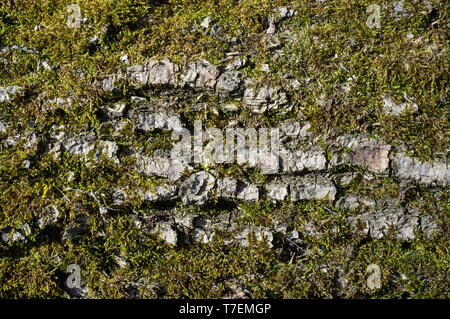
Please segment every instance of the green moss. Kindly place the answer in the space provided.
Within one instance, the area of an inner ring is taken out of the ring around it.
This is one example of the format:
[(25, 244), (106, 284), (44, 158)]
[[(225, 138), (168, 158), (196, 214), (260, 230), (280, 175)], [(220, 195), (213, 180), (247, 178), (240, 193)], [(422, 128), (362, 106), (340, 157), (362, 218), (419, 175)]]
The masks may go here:
[[(288, 230), (300, 232), (300, 247), (292, 246), (285, 237), (274, 239), (283, 243), (282, 251), (254, 242), (247, 248), (223, 243), (229, 234), (218, 232), (213, 242), (206, 245), (170, 247), (155, 235), (144, 235), (131, 220), (131, 212), (152, 212), (159, 207), (141, 203), (136, 188), (151, 189), (164, 182), (159, 178), (136, 174), (134, 158), (122, 158), (120, 166), (105, 158), (87, 165), (82, 157), (64, 154), (57, 160), (46, 150), (52, 125), (65, 125), (64, 132), (73, 135), (96, 129), (98, 139), (116, 141), (121, 148), (134, 147), (151, 156), (155, 150), (170, 148), (170, 133), (159, 131), (137, 135), (130, 121), (116, 137), (115, 127), (106, 127), (99, 110), (102, 105), (129, 100), (133, 94), (153, 99), (158, 92), (121, 83), (117, 92), (105, 93), (99, 87), (104, 76), (126, 67), (120, 60), (121, 55), (128, 55), (131, 65), (143, 62), (152, 57), (167, 57), (181, 65), (188, 61), (203, 58), (223, 67), (227, 52), (240, 51), (250, 62), (241, 72), (255, 81), (255, 85), (269, 84), (286, 90), (294, 107), (293, 112), (254, 114), (233, 99), (223, 101), (211, 95), (186, 94), (173, 104), (188, 128), (192, 128), (194, 119), (202, 119), (205, 127), (225, 128), (231, 119), (246, 127), (278, 127), (280, 121), (300, 115), (311, 124), (319, 145), (327, 148), (323, 133), (335, 126), (348, 133), (363, 131), (367, 123), (373, 126), (368, 133), (393, 145), (406, 145), (409, 154), (424, 160), (448, 156), (448, 46), (445, 34), (449, 5), (443, 1), (430, 1), (435, 7), (434, 13), (427, 14), (419, 1), (404, 1), (404, 7), (412, 13), (412, 17), (397, 17), (390, 1), (380, 1), (384, 6), (380, 30), (366, 27), (368, 1), (327, 1), (249, 0), (203, 1), (185, 0), (153, 1), (126, 0), (110, 1), (32, 1), (14, 0), (0, 7), (0, 46), (25, 45), (36, 51), (6, 50), (0, 54), (0, 86), (19, 85), (25, 89), (10, 102), (0, 104), (0, 119), (10, 123), (3, 137), (27, 133), (32, 127), (39, 137), (37, 145), (28, 148), (22, 140), (13, 146), (0, 145), (0, 227), (10, 226), (18, 230), (26, 222), (32, 230), (27, 242), (10, 245), (0, 241), (0, 298), (39, 298), (67, 296), (63, 288), (67, 266), (73, 263), (80, 265), (83, 279), (90, 288), (90, 297), (120, 298), (129, 296), (129, 284), (145, 277), (147, 283), (140, 288), (142, 297), (175, 297), (206, 298), (231, 296), (227, 282), (237, 280), (257, 298), (333, 297), (338, 265), (348, 281), (345, 297), (391, 298), (448, 298), (448, 222), (450, 210), (447, 191), (418, 186), (405, 191), (397, 179), (377, 177), (369, 183), (358, 179), (338, 191), (344, 194), (356, 194), (374, 199), (397, 198), (435, 217), (443, 231), (431, 241), (418, 232), (418, 238), (408, 244), (393, 238), (373, 240), (354, 235), (344, 218), (360, 212), (338, 209), (329, 203), (310, 201), (274, 203), (264, 199), (256, 203), (233, 201), (232, 207), (239, 206), (243, 212), (240, 222), (274, 228), (274, 219), (288, 220)], [(281, 55), (264, 45), (268, 16), (281, 5), (295, 9), (298, 15), (277, 24)], [(235, 165), (218, 165), (219, 175), (246, 179), (263, 187), (271, 177)], [(395, 118), (382, 113), (384, 92), (401, 103), (411, 99), (420, 107), (417, 113), (407, 112)], [(214, 216), (229, 211), (230, 202), (214, 201), (203, 207), (169, 205), (180, 213)], [(98, 208), (104, 205), (113, 206), (111, 196), (114, 188), (132, 191), (123, 206), (105, 224)], [(91, 216), (83, 237), (73, 240), (61, 240), (64, 224), (81, 216)], [(50, 205), (56, 205), (62, 214), (56, 225), (40, 229), (35, 225), (36, 217)], [(376, 291), (368, 291), (366, 269), (371, 262), (381, 266), (383, 287)], [(87, 22), (74, 29), (67, 27), (67, 5), (78, 3)], [(204, 112), (191, 112), (188, 105), (196, 99), (207, 106)], [(239, 113), (222, 112), (223, 102), (238, 103)], [(72, 105), (57, 105), (50, 100), (73, 97)], [(119, 254), (127, 261), (129, 268), (121, 268), (113, 258)], [(38, 61), (47, 61), (54, 69), (36, 69)], [(213, 22), (207, 30), (198, 26), (206, 16)], [(288, 88), (288, 79), (297, 79), (301, 85), (296, 89)], [(320, 236), (312, 236), (305, 229), (313, 224)], [(216, 23), (222, 28), (217, 37), (209, 31)], [(363, 169), (340, 167), (331, 171), (335, 174), (348, 169), (367, 172)], [(233, 48), (228, 41), (234, 37), (240, 40)], [(100, 40), (97, 46), (89, 43), (94, 35)], [(30, 169), (24, 169), (23, 160), (31, 161)], [(261, 70), (262, 64), (268, 64), (270, 72)]]

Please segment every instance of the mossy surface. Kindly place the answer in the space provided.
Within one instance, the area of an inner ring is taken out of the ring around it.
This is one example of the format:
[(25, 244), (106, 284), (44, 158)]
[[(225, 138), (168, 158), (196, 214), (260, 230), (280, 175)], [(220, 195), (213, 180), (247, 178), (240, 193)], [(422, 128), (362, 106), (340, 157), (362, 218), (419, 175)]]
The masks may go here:
[[(64, 287), (67, 265), (78, 264), (92, 298), (129, 298), (132, 285), (138, 286), (142, 298), (220, 298), (230, 296), (228, 282), (237, 282), (251, 290), (254, 298), (299, 298), (336, 297), (336, 280), (342, 277), (335, 266), (344, 271), (347, 284), (343, 298), (449, 298), (449, 213), (448, 190), (418, 186), (400, 195), (400, 181), (392, 177), (376, 177), (369, 185), (355, 181), (339, 190), (340, 194), (358, 194), (375, 200), (387, 197), (400, 199), (405, 205), (413, 205), (439, 222), (440, 233), (429, 239), (419, 232), (415, 240), (405, 243), (392, 236), (377, 241), (356, 234), (345, 221), (346, 217), (357, 214), (322, 201), (310, 201), (273, 203), (266, 199), (253, 203), (236, 200), (212, 202), (203, 207), (183, 207), (179, 199), (169, 205), (182, 213), (215, 216), (237, 207), (242, 211), (241, 222), (273, 228), (275, 219), (288, 220), (289, 230), (301, 233), (302, 246), (292, 246), (286, 237), (274, 238), (280, 248), (269, 250), (267, 243), (254, 241), (249, 247), (225, 243), (230, 234), (219, 232), (211, 244), (171, 247), (155, 235), (145, 235), (134, 225), (131, 214), (158, 213), (159, 205), (143, 204), (135, 190), (152, 188), (162, 183), (161, 178), (142, 176), (135, 171), (133, 158), (122, 158), (120, 165), (105, 157), (89, 164), (80, 156), (64, 154), (57, 159), (45, 148), (53, 126), (63, 126), (66, 133), (75, 135), (95, 130), (98, 140), (116, 141), (121, 148), (142, 148), (145, 155), (152, 155), (155, 149), (170, 149), (170, 133), (159, 131), (137, 135), (129, 122), (117, 137), (114, 127), (105, 126), (99, 107), (105, 104), (126, 101), (131, 111), (136, 106), (130, 102), (131, 96), (158, 97), (158, 90), (139, 89), (122, 82), (118, 90), (106, 93), (99, 88), (98, 80), (127, 67), (120, 58), (127, 54), (131, 66), (154, 57), (167, 58), (180, 65), (189, 61), (204, 59), (223, 67), (229, 52), (238, 51), (251, 62), (241, 71), (258, 85), (265, 83), (284, 86), (292, 79), (299, 81), (299, 87), (288, 92), (295, 110), (285, 113), (252, 114), (241, 108), (238, 113), (223, 112), (216, 96), (201, 96), (197, 101), (208, 106), (200, 112), (188, 111), (194, 97), (181, 94), (174, 103), (187, 127), (192, 127), (194, 119), (202, 119), (205, 127), (224, 127), (234, 119), (243, 126), (270, 127), (301, 112), (301, 120), (310, 122), (314, 136), (319, 138), (332, 128), (347, 132), (363, 132), (370, 126), (370, 133), (390, 144), (404, 146), (408, 154), (422, 160), (449, 159), (449, 94), (448, 1), (429, 0), (430, 12), (421, 1), (403, 1), (409, 16), (398, 15), (390, 1), (377, 1), (382, 8), (381, 29), (368, 29), (366, 7), (374, 1), (343, 1), (233, 0), (216, 1), (176, 0), (142, 1), (138, 0), (96, 1), (74, 0), (2, 1), (0, 12), (0, 47), (25, 46), (35, 51), (0, 50), (0, 86), (18, 85), (24, 88), (12, 101), (0, 104), (0, 119), (8, 124), (6, 133), (0, 133), (0, 139), (35, 131), (39, 140), (30, 147), (24, 139), (12, 146), (0, 145), (0, 227), (20, 228), (26, 223), (32, 228), (27, 242), (10, 245), (0, 240), (0, 298), (56, 298), (69, 296)], [(278, 24), (282, 44), (277, 54), (265, 46), (264, 37), (272, 11), (283, 6), (297, 11), (296, 15)], [(216, 169), (223, 176), (243, 177), (261, 186), (272, 178), (236, 165), (222, 165)], [(407, 111), (399, 116), (389, 116), (382, 112), (383, 94), (388, 94), (401, 103), (412, 99), (419, 107), (418, 112)], [(55, 204), (62, 215), (58, 224), (39, 229), (34, 222), (43, 209)], [(82, 216), (91, 216), (82, 238), (62, 239), (65, 224), (76, 221)], [(373, 262), (382, 268), (382, 288), (375, 291), (366, 288), (366, 268)], [(78, 28), (68, 28), (67, 23), (69, 4), (78, 4), (86, 21)], [(131, 190), (132, 195), (119, 207), (112, 203), (112, 192), (118, 188)], [(98, 209), (105, 204), (114, 209), (108, 224), (104, 223)], [(304, 227), (312, 223), (320, 236), (309, 236)], [(113, 259), (119, 253), (129, 266), (122, 269)], [(73, 99), (70, 106), (49, 102), (69, 97)], [(208, 30), (199, 26), (205, 17), (213, 18)], [(39, 62), (47, 61), (54, 69), (36, 68)], [(216, 24), (221, 27), (219, 35), (212, 35), (210, 28)], [(93, 36), (98, 36), (98, 45), (89, 44)], [(262, 71), (263, 64), (268, 64), (269, 72)], [(31, 162), (29, 169), (24, 167), (25, 159)], [(238, 44), (229, 44), (234, 36)], [(143, 277), (146, 284), (137, 285)]]

